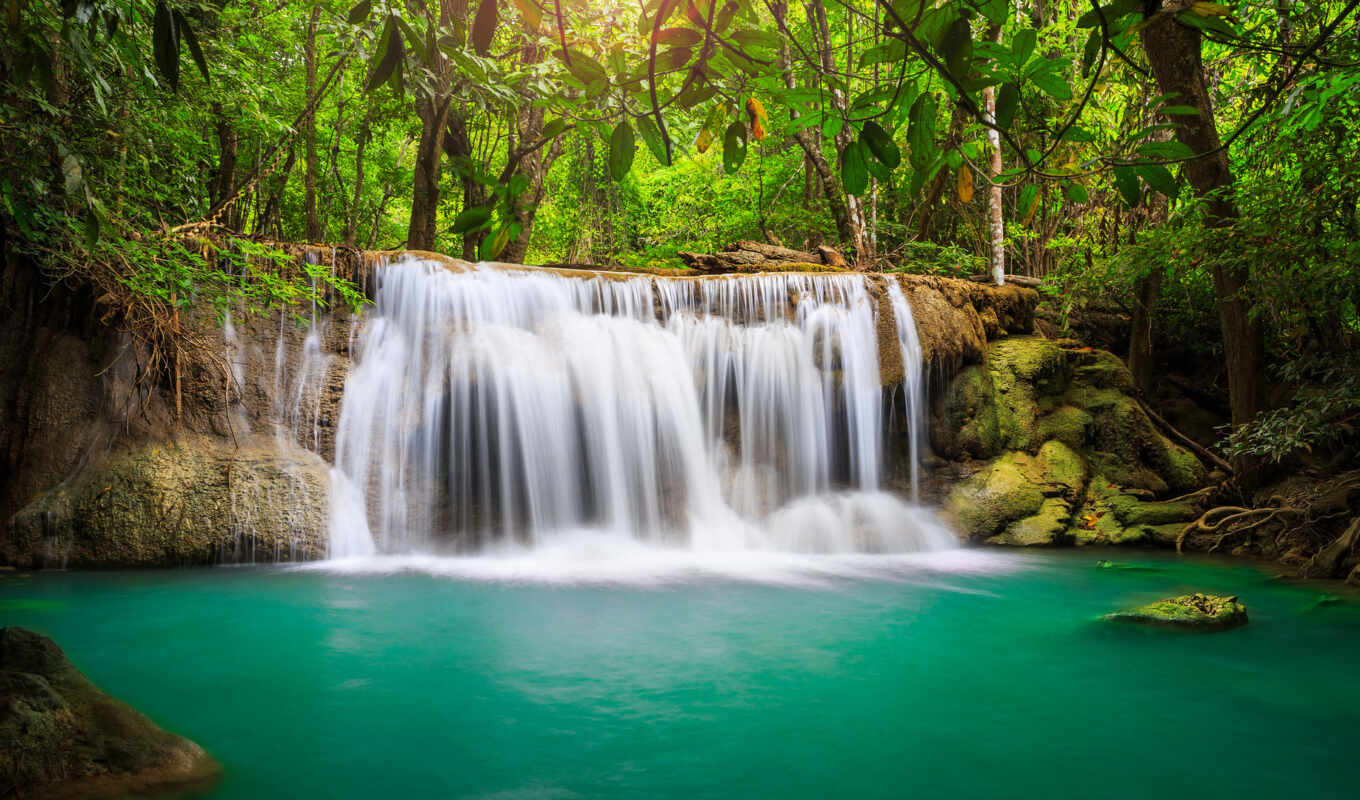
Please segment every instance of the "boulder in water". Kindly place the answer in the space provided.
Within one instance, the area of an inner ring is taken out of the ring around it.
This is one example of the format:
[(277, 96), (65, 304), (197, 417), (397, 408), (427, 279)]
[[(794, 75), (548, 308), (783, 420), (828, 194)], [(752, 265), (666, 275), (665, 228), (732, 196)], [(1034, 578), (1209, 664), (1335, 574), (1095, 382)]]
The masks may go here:
[(1247, 608), (1234, 597), (1226, 597), (1193, 593), (1156, 602), (1107, 615), (1106, 620), (1173, 627), (1197, 631), (1214, 631), (1225, 630), (1245, 625), (1248, 621)]
[(0, 628), (0, 795), (24, 797), (105, 797), (175, 787), (197, 787), (215, 780), (221, 767), (195, 743), (164, 731), (134, 709), (104, 693), (75, 668), (51, 639), (19, 627)]

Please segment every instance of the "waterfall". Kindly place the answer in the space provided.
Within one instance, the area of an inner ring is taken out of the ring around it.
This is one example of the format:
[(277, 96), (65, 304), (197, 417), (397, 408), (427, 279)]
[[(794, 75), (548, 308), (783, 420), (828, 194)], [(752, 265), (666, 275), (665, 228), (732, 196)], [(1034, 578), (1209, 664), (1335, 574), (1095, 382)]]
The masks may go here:
[[(611, 275), (571, 276), (547, 270), (449, 269), (435, 262), (407, 258), (378, 271), (375, 303), (354, 343), (355, 365), (347, 378), (336, 436), (334, 492), (346, 508), (332, 511), (332, 556), (443, 551), (473, 552), (512, 543), (530, 548), (581, 531), (602, 531), (650, 545), (708, 550), (785, 550), (801, 552), (901, 552), (945, 548), (953, 538), (926, 513), (881, 490), (883, 411), (875, 303), (864, 276), (784, 274), (678, 279)], [(920, 387), (920, 342), (899, 289), (891, 298), (912, 386)], [(919, 427), (912, 425), (913, 485)]]
[(919, 500), (919, 447), (924, 429), (926, 396), (924, 378), (924, 361), (922, 345), (911, 308), (897, 281), (888, 281), (889, 297), (896, 325), (903, 366), (903, 391), (905, 400), (908, 434), (911, 483), (913, 500)]

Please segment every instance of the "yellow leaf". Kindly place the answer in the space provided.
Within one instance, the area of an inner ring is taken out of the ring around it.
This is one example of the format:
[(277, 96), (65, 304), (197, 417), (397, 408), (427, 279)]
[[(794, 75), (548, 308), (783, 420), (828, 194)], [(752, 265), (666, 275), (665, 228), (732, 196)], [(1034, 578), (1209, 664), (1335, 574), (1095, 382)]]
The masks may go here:
[(695, 142), (695, 148), (700, 153), (704, 153), (711, 146), (713, 138), (711, 131), (705, 127), (699, 133)]
[(1231, 7), (1218, 3), (1198, 1), (1190, 3), (1190, 10), (1198, 16), (1205, 17), (1228, 16), (1232, 11)]
[(957, 170), (957, 181), (956, 188), (958, 197), (961, 202), (966, 204), (972, 201), (974, 190), (974, 183), (971, 170), (965, 166)]
[(762, 140), (765, 136), (765, 126), (768, 121), (766, 110), (761, 102), (755, 97), (751, 95), (746, 102), (746, 108), (752, 133), (755, 139)]

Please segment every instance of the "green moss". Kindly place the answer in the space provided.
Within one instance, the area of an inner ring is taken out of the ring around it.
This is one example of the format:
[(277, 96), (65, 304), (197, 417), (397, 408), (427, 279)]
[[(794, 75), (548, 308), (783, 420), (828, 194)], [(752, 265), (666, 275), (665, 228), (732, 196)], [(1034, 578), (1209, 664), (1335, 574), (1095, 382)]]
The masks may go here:
[(1146, 525), (1160, 525), (1172, 523), (1184, 523), (1194, 520), (1198, 515), (1197, 504), (1189, 501), (1145, 501), (1131, 495), (1119, 493), (1112, 493), (1104, 500), (1121, 522), (1127, 526)]
[(1078, 407), (1065, 403), (1056, 406), (1053, 410), (1042, 417), (1036, 423), (1036, 434), (1038, 439), (1045, 441), (1060, 441), (1075, 450), (1081, 450), (1086, 446), (1088, 439), (1088, 432), (1094, 421), (1093, 415)]
[(1036, 514), (1044, 503), (1044, 496), (1041, 489), (1033, 480), (1021, 458), (1028, 459), (1025, 455), (1012, 453), (998, 459), (978, 473), (955, 486), (946, 502), (946, 510), (957, 522), (962, 531), (971, 538), (984, 539), (996, 534), (1011, 522)]
[(967, 455), (976, 458), (992, 458), (1002, 453), (1004, 449), (997, 418), (997, 406), (991, 374), (984, 367), (974, 365), (963, 369), (951, 383), (942, 402), (942, 411), (932, 433), (932, 438), (944, 455), (956, 458)]
[(1107, 615), (1106, 620), (1168, 626), (1202, 631), (1224, 630), (1246, 624), (1248, 620), (1246, 607), (1235, 597), (1222, 597), (1196, 593), (1159, 601)]
[(1085, 463), (1081, 456), (1064, 443), (1054, 440), (1045, 443), (1037, 454), (1035, 467), (1044, 483), (1060, 486), (1067, 497), (1074, 498), (1081, 493), (1086, 483), (1087, 471)]
[(1065, 359), (1063, 352), (1053, 341), (1042, 337), (1028, 336), (1015, 336), (1001, 339), (992, 344), (988, 352), (988, 365), (994, 372), (1004, 371), (1020, 381), (1039, 383), (1056, 376), (1063, 370)]
[(1110, 352), (1101, 350), (1079, 351), (1081, 363), (1074, 369), (1074, 382), (1079, 382), (1095, 388), (1114, 390), (1124, 394), (1133, 394), (1136, 390), (1134, 379), (1123, 361)]
[(1062, 543), (1070, 515), (1070, 505), (1060, 498), (1051, 497), (1045, 499), (1037, 513), (1012, 523), (1000, 534), (987, 539), (987, 543), (1017, 546), (1044, 546)]

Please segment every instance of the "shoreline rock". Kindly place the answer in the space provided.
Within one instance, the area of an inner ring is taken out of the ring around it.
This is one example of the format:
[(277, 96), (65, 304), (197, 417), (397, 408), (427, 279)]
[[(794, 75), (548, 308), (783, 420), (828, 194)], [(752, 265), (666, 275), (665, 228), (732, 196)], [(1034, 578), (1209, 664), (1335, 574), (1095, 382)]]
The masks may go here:
[(1221, 631), (1243, 626), (1249, 621), (1246, 607), (1235, 596), (1226, 597), (1195, 593), (1162, 600), (1106, 615), (1105, 619), (1109, 621), (1169, 627), (1198, 631)]
[(67, 660), (60, 647), (49, 638), (20, 627), (0, 628), (0, 796), (59, 798), (113, 797), (151, 790), (206, 788), (220, 776), (221, 766), (193, 741), (164, 731), (135, 709), (101, 691)]

